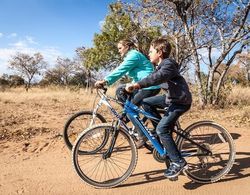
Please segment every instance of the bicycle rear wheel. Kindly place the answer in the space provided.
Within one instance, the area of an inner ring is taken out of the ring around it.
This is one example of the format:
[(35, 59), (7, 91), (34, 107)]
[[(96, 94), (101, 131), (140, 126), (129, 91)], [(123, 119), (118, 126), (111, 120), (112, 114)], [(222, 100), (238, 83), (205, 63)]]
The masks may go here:
[(94, 124), (106, 123), (106, 120), (102, 115), (98, 113), (93, 117), (93, 112), (91, 111), (81, 111), (71, 116), (67, 121), (64, 127), (63, 133), (63, 137), (66, 144), (69, 149), (72, 150), (73, 145), (76, 139), (81, 132), (90, 126)]
[[(110, 188), (118, 185), (123, 182), (131, 175), (135, 168), (137, 163), (137, 152), (135, 144), (133, 140), (126, 130), (120, 128), (113, 150), (110, 157), (105, 158), (104, 153), (109, 149), (112, 138), (113, 130), (113, 125), (106, 123), (103, 124), (95, 125), (85, 130), (78, 138), (73, 148), (72, 153), (72, 158), (74, 167), (77, 173), (81, 178), (84, 181), (88, 184), (96, 188)], [(108, 138), (104, 145), (100, 146), (103, 143), (100, 143), (102, 139), (96, 139), (106, 131), (107, 132)], [(85, 151), (85, 153), (79, 152), (80, 151)]]
[[(187, 157), (185, 158), (189, 166), (189, 167), (185, 172), (190, 179), (199, 183), (211, 183), (215, 182), (219, 180), (229, 172), (233, 165), (235, 157), (235, 148), (233, 140), (231, 136), (227, 130), (221, 126), (211, 121), (201, 121), (194, 124), (190, 126), (185, 130), (186, 136), (190, 139), (213, 153), (211, 155), (207, 154), (205, 150), (200, 148), (189, 141), (181, 137), (178, 147), (182, 154), (186, 153)], [(188, 153), (193, 155), (189, 156), (188, 157)]]

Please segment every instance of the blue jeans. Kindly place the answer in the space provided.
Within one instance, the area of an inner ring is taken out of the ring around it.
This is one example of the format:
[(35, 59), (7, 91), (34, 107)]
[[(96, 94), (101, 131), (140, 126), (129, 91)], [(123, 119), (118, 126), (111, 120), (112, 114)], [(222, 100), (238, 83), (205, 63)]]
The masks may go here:
[[(159, 89), (137, 90), (134, 91), (132, 97), (133, 95), (131, 102), (132, 100), (132, 103), (138, 106), (140, 106), (144, 98), (145, 98), (157, 95), (160, 91), (160, 87)], [(126, 86), (125, 84), (121, 84), (116, 90), (116, 95), (118, 100), (124, 103), (126, 102), (127, 96), (124, 92), (124, 90)]]
[[(162, 89), (158, 88), (160, 89), (156, 89), (140, 90), (136, 90), (133, 92), (132, 99), (132, 103), (139, 107), (141, 104), (144, 98), (146, 98), (157, 95), (160, 91)], [(127, 94), (123, 92), (126, 86), (125, 84), (122, 85), (120, 85), (116, 90), (116, 95), (118, 100), (124, 103), (126, 103), (125, 102), (127, 98)], [(140, 138), (142, 138), (144, 135), (138, 126), (136, 126), (137, 131)]]
[[(172, 162), (179, 162), (183, 160), (180, 153), (177, 148), (172, 136), (173, 129), (176, 122), (181, 115), (190, 109), (191, 105), (189, 103), (188, 105), (172, 103), (168, 105), (168, 104), (165, 103), (165, 95), (160, 96), (150, 97), (143, 100), (142, 105), (145, 111), (151, 113), (152, 115), (161, 119), (157, 126), (156, 127), (156, 132), (159, 137), (162, 144), (165, 149), (166, 149), (168, 156)], [(166, 108), (164, 107), (168, 107), (168, 108), (164, 114), (165, 115), (161, 118), (160, 114), (157, 112), (157, 108)]]

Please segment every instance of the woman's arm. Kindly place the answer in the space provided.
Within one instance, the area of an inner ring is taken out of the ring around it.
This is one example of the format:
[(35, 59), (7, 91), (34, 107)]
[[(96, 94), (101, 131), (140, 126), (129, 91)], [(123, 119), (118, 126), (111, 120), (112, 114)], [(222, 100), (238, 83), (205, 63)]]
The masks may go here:
[(108, 85), (112, 85), (114, 83), (124, 75), (136, 66), (137, 66), (138, 60), (139, 60), (138, 56), (136, 52), (132, 50), (133, 51), (130, 51), (124, 59), (122, 63), (112, 72), (107, 76), (103, 79), (106, 81), (107, 81)]

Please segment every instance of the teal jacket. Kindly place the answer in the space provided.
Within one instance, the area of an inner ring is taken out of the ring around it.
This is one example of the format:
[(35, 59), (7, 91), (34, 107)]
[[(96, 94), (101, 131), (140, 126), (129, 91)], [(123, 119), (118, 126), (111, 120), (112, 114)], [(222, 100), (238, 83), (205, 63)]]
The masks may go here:
[[(107, 76), (103, 79), (108, 82), (108, 85), (112, 85), (114, 83), (124, 75), (126, 74), (133, 79), (133, 83), (137, 82), (141, 80), (146, 77), (154, 71), (154, 68), (150, 61), (141, 53), (136, 50), (133, 49), (128, 52), (125, 57), (122, 63), (113, 71)], [(156, 89), (161, 88), (158, 86), (150, 86), (152, 87), (144, 88), (145, 89)]]

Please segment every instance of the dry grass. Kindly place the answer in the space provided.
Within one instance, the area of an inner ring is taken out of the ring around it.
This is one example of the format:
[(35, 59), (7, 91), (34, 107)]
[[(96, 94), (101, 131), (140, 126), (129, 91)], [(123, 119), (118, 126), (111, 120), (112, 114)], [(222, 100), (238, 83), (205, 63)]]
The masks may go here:
[[(14, 88), (3, 91), (5, 92), (0, 92), (0, 139), (12, 139), (14, 136), (17, 140), (28, 139), (36, 135), (49, 132), (55, 134), (61, 134), (64, 125), (68, 117), (74, 113), (84, 110), (92, 110), (99, 98), (98, 98), (95, 89), (92, 93), (83, 89), (77, 90), (70, 88), (48, 87), (50, 88), (33, 88), (27, 92), (22, 88)], [(103, 107), (100, 111), (104, 116), (108, 114), (107, 108)], [(114, 91), (113, 89), (109, 90), (109, 94), (113, 95)]]
[[(32, 88), (27, 92), (22, 88), (12, 88), (0, 93), (0, 101), (8, 104), (9, 103), (13, 103), (28, 104), (33, 102), (40, 103), (62, 103), (69, 106), (73, 104), (80, 106), (91, 109), (97, 96), (97, 94), (95, 90), (94, 89), (92, 94), (90, 90), (80, 89), (77, 90), (69, 88), (55, 87), (50, 87), (46, 88)], [(113, 96), (115, 91), (112, 87), (108, 92), (108, 94)]]
[[(9, 89), (4, 92), (0, 92), (0, 139), (13, 139), (14, 136), (18, 139), (27, 139), (45, 133), (51, 133), (54, 135), (61, 134), (64, 125), (68, 117), (77, 112), (83, 110), (92, 110), (99, 98), (96, 99), (96, 90), (92, 93), (84, 91), (86, 89), (74, 90), (67, 88), (49, 87), (51, 88), (33, 88), (27, 93), (23, 88)], [(236, 88), (228, 98), (233, 102), (240, 101), (243, 106), (231, 106), (226, 109), (222, 109), (206, 108), (206, 110), (202, 110), (196, 105), (194, 103), (192, 109), (181, 118), (181, 122), (184, 127), (199, 120), (214, 120), (226, 125), (230, 124), (229, 128), (245, 126), (250, 127), (250, 89), (242, 88)], [(110, 112), (106, 106), (102, 106), (99, 111), (107, 120), (112, 119)], [(107, 91), (109, 95), (114, 96), (115, 88), (111, 88)], [(121, 111), (120, 107), (113, 103), (112, 105)]]
[(250, 87), (246, 87), (236, 86), (237, 87), (233, 87), (231, 92), (227, 98), (228, 104), (231, 105), (247, 106), (248, 105), (249, 107), (250, 103)]

